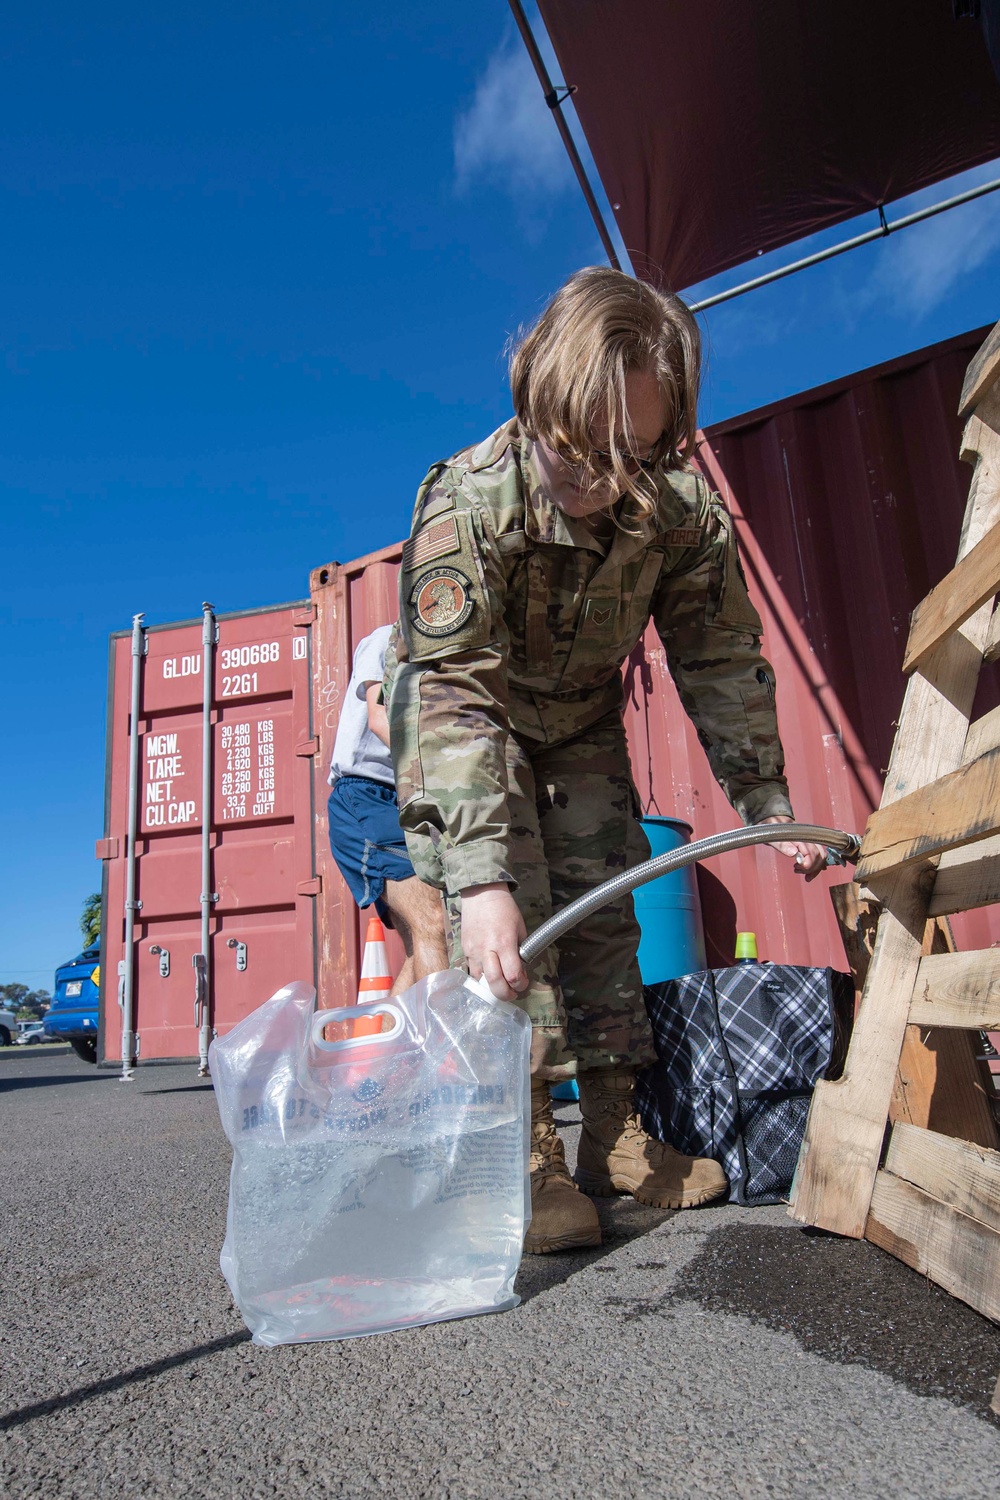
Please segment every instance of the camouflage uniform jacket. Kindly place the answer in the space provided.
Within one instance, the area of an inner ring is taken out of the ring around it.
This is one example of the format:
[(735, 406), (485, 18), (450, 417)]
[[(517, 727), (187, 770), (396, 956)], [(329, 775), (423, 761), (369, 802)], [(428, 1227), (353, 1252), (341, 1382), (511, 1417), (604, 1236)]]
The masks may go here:
[(759, 652), (762, 623), (747, 594), (730, 517), (700, 475), (677, 471), (657, 477), (656, 513), (642, 519), (627, 498), (612, 542), (606, 549), (584, 523), (561, 512), (543, 492), (530, 445), (512, 420), (484, 442), (432, 467), (420, 488), (400, 576), (400, 640), (389, 709), (401, 820), (413, 847), (433, 845), (439, 867), (436, 880), (450, 892), (503, 879), (515, 885), (507, 845), (505, 746), (510, 728), (524, 741), (553, 745), (575, 736), (623, 704), (622, 665), (653, 619), (666, 652), (670, 671), (720, 784), (746, 823), (791, 810), (775, 716), (773, 671)]

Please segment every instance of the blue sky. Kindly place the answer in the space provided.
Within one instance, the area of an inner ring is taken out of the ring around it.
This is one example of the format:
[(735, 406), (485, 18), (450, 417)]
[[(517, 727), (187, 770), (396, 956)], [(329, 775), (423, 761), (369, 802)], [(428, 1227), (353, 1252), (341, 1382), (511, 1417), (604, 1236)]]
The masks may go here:
[[(192, 616), (208, 597), (221, 612), (303, 596), (311, 566), (361, 555), (404, 534), (415, 488), (428, 463), (489, 430), (507, 415), (504, 344), (575, 267), (601, 260), (600, 247), (502, 0), (354, 7), (337, 3), (173, 4), (169, 7), (49, 2), (0, 25), (0, 169), (2, 321), (0, 487), (5, 542), (0, 614), (6, 724), (0, 745), (6, 794), (0, 819), (0, 978), (50, 987), (53, 966), (78, 950), (78, 908), (100, 879), (92, 845), (102, 830), (106, 638), (142, 609), (151, 623)], [(1000, 316), (1000, 194), (711, 312), (703, 421), (718, 420)]]

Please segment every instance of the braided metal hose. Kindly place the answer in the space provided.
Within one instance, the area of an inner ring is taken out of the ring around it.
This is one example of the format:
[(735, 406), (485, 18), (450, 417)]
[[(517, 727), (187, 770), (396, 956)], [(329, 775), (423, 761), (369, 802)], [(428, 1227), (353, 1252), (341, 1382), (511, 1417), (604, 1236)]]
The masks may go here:
[(720, 833), (657, 856), (615, 876), (576, 900), (544, 923), (520, 946), (520, 956), (525, 963), (530, 963), (551, 943), (586, 917), (606, 904), (648, 882), (692, 863), (734, 850), (761, 844), (783, 842), (801, 842), (825, 845), (828, 850), (828, 864), (840, 864), (857, 859), (862, 840), (858, 835), (821, 826), (797, 823), (759, 825)]

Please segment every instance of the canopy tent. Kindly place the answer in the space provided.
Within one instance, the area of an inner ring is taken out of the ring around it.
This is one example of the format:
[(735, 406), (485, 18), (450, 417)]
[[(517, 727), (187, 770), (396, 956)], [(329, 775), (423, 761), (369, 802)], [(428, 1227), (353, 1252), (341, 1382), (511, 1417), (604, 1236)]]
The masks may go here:
[(978, 23), (955, 17), (952, 0), (639, 0), (537, 0), (636, 274), (681, 289), (767, 251), (889, 202), (973, 166), (1000, 157), (1000, 88)]

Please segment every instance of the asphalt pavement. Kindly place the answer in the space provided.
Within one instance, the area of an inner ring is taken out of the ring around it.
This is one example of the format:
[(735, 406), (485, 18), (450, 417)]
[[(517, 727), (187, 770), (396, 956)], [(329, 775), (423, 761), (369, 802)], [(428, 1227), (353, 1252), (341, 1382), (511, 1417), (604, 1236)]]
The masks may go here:
[[(596, 1251), (526, 1259), (518, 1282), (523, 1303), (512, 1312), (351, 1341), (269, 1349), (252, 1345), (219, 1271), (230, 1158), (210, 1087), (187, 1064), (141, 1068), (129, 1085), (69, 1055), (0, 1051), (2, 1314), (0, 1318), (0, 1494), (11, 1497), (266, 1497), (361, 1496), (630, 1500), (634, 1497), (920, 1497), (931, 1500), (993, 1494), (1000, 1483), (1000, 1425), (988, 1409), (1000, 1366), (1000, 1329), (872, 1246), (802, 1231), (778, 1208), (713, 1208), (667, 1215), (621, 1199), (601, 1205), (606, 1243)], [(575, 1106), (559, 1110), (568, 1146), (575, 1146)]]

